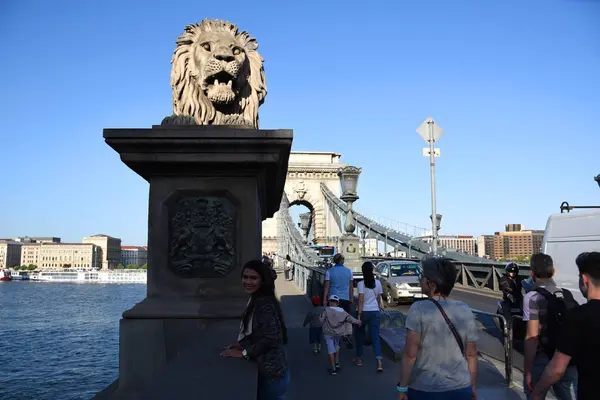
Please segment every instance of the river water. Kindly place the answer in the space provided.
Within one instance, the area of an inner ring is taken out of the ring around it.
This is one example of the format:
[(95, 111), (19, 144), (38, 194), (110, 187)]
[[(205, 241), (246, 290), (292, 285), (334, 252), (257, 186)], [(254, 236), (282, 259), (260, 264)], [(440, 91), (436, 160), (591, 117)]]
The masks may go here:
[(145, 297), (146, 284), (53, 283), (12, 281), (0, 283), (0, 400), (71, 400), (88, 399), (118, 378), (118, 343), (119, 321), (121, 314)]

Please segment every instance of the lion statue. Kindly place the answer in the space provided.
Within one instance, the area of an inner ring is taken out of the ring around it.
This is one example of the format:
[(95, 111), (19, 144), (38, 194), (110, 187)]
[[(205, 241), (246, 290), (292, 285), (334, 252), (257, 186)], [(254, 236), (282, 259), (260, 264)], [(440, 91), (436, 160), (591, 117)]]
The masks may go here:
[(183, 33), (176, 41), (177, 46), (172, 57), (171, 81), (173, 104), (173, 115), (164, 119), (162, 124), (233, 125), (246, 125), (258, 129), (259, 125), (258, 108), (264, 101), (267, 91), (262, 57), (257, 51), (258, 45), (256, 40), (245, 31), (239, 32), (237, 26), (226, 21), (205, 19), (200, 23), (188, 25)]

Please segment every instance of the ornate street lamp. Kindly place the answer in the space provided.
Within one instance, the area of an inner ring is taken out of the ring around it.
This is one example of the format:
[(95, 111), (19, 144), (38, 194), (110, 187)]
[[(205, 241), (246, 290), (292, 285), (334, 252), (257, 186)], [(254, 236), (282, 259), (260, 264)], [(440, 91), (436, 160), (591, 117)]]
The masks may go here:
[(338, 175), (340, 179), (342, 191), (341, 200), (347, 203), (348, 210), (345, 223), (344, 225), (345, 235), (350, 236), (354, 236), (354, 232), (356, 228), (355, 220), (352, 211), (352, 206), (355, 201), (359, 199), (357, 192), (358, 179), (362, 169), (352, 166), (347, 166), (338, 170)]
[(300, 221), (299, 226), (303, 233), (303, 235), (305, 243), (309, 242), (308, 241), (308, 236), (310, 229), (311, 216), (311, 212), (307, 212), (299, 215)]

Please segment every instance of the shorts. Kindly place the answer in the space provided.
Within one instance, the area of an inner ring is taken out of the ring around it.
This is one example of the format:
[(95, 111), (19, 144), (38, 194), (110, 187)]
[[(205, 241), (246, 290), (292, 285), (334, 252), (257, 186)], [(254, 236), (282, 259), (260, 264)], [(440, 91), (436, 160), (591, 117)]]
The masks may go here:
[(334, 336), (324, 335), (324, 338), (327, 346), (328, 354), (335, 354), (340, 348), (340, 336)]
[(309, 330), (309, 343), (312, 344), (321, 344), (322, 328), (323, 327), (310, 327)]

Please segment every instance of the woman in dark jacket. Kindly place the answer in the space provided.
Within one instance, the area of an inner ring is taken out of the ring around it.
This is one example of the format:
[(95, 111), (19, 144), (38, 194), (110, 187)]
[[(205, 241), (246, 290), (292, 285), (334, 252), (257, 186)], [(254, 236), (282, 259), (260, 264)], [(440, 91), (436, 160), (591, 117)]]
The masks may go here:
[(251, 295), (240, 326), (240, 330), (237, 343), (230, 346), (221, 355), (228, 357), (242, 358), (258, 362), (258, 400), (283, 400), (290, 381), (290, 375), (284, 347), (287, 342), (287, 333), (280, 304), (275, 295), (275, 287), (273, 278), (269, 267), (259, 260), (247, 262), (242, 271), (242, 282), (247, 293)]

